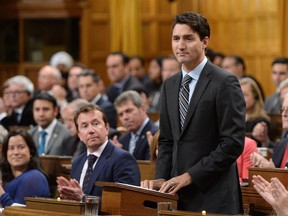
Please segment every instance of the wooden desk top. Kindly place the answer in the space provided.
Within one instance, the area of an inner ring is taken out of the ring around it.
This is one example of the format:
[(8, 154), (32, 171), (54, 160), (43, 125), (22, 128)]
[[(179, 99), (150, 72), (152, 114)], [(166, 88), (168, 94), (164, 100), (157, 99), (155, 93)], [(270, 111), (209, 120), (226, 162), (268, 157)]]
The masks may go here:
[(172, 211), (164, 210), (159, 212), (159, 216), (204, 216), (202, 215), (211, 216), (226, 216), (222, 214), (212, 214), (214, 213), (210, 214), (210, 213), (203, 214), (200, 212), (196, 212), (184, 211), (176, 210)]

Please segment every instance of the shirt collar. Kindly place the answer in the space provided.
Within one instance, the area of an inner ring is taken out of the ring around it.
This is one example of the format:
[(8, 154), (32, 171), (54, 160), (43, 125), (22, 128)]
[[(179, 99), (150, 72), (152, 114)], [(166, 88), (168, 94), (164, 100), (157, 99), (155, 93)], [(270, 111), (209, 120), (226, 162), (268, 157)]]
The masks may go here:
[(94, 97), (90, 103), (95, 104), (98, 102), (101, 97), (101, 94), (100, 93), (98, 94)]
[(43, 128), (39, 126), (38, 129), (39, 133), (40, 132), (43, 130), (45, 130), (49, 136), (49, 133), (51, 135), (57, 123), (57, 119), (54, 118), (53, 120), (47, 128), (43, 129)]
[(149, 119), (150, 118), (146, 117), (141, 126), (136, 132), (136, 134), (134, 131), (134, 135), (135, 133), (137, 136), (141, 136), (140, 135), (142, 131), (146, 125), (148, 123)]
[(88, 148), (87, 151), (87, 156), (90, 154), (92, 154), (98, 157), (99, 159), (106, 146), (108, 142), (108, 138), (95, 152), (89, 152)]
[(183, 66), (182, 69), (182, 77), (183, 79), (186, 74), (187, 74), (195, 80), (198, 81), (198, 80), (203, 69), (208, 60), (207, 61), (207, 57), (205, 56), (201, 63), (191, 71), (189, 72), (184, 71)]

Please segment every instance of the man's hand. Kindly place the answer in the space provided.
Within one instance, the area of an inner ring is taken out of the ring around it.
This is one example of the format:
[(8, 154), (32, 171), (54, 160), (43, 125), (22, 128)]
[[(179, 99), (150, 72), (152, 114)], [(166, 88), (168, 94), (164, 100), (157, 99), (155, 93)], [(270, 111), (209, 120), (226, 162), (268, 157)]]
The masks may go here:
[(123, 144), (119, 143), (117, 135), (116, 135), (112, 137), (114, 138), (110, 141), (113, 143), (114, 147), (115, 146), (119, 148), (123, 148)]
[(155, 180), (147, 180), (141, 181), (141, 187), (154, 190), (158, 190), (160, 189), (162, 185), (165, 181), (164, 179), (159, 179)]
[(174, 194), (183, 187), (184, 187), (192, 183), (192, 178), (187, 172), (179, 176), (171, 178), (171, 179), (163, 183), (159, 191), (160, 192), (165, 192), (170, 194)]
[(70, 179), (70, 181), (69, 181), (65, 178), (61, 176), (59, 177), (57, 177), (58, 191), (60, 195), (60, 198), (64, 199), (75, 200), (80, 201), (84, 195), (84, 194), (79, 183), (74, 179)]
[(261, 155), (261, 154), (255, 152), (251, 154), (250, 157), (251, 162), (253, 163), (255, 167), (266, 168), (275, 168), (275, 166), (272, 160), (273, 159), (268, 160)]
[(154, 180), (147, 180), (141, 181), (141, 187), (150, 189), (157, 190), (160, 192), (172, 194), (174, 194), (183, 187), (184, 187), (192, 183), (192, 178), (187, 172), (179, 176), (171, 178), (170, 180), (166, 181), (162, 179)]

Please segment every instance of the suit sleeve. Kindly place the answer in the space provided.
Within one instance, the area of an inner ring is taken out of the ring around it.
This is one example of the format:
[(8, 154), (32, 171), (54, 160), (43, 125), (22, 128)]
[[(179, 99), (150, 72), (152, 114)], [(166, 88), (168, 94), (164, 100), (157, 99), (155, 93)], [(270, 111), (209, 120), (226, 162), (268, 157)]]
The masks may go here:
[(119, 157), (113, 170), (113, 182), (116, 182), (128, 184), (139, 186), (140, 184), (140, 173), (139, 168), (137, 162), (133, 156), (129, 153), (125, 151), (126, 152), (121, 153)]

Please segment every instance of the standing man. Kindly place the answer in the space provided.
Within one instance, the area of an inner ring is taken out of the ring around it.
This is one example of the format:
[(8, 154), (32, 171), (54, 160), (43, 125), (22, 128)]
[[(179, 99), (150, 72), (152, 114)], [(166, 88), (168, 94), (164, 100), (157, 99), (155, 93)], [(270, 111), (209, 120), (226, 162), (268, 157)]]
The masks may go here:
[(278, 114), (281, 107), (282, 109), (282, 102), (280, 93), (278, 88), (280, 83), (285, 79), (288, 78), (288, 58), (282, 57), (277, 57), (272, 63), (272, 80), (275, 85), (277, 89), (275, 93), (266, 98), (265, 103), (265, 111), (269, 114), (273, 113)]
[(99, 106), (91, 104), (88, 105), (83, 107), (78, 110), (75, 115), (74, 120), (80, 140), (86, 145), (87, 151), (78, 157), (72, 164), (71, 177), (70, 181), (61, 176), (57, 178), (58, 188), (60, 197), (66, 199), (78, 200), (79, 201), (85, 197), (85, 195), (91, 195), (102, 196), (102, 187), (94, 185), (96, 181), (117, 182), (135, 185), (140, 185), (140, 172), (136, 160), (127, 152), (114, 146), (108, 139), (108, 135), (109, 125), (106, 116)]
[(156, 167), (156, 179), (142, 181), (142, 186), (173, 194), (177, 192), (179, 196), (178, 209), (183, 210), (200, 211), (205, 210), (210, 213), (229, 214), (239, 214), (242, 210), (241, 196), (236, 160), (243, 151), (245, 132), (245, 101), (237, 78), (210, 63), (205, 56), (205, 50), (208, 45), (210, 34), (210, 28), (206, 19), (201, 15), (191, 12), (186, 12), (175, 17), (172, 28), (172, 47), (174, 55), (182, 66), (182, 71), (166, 80), (162, 88), (160, 118), (159, 152)]

